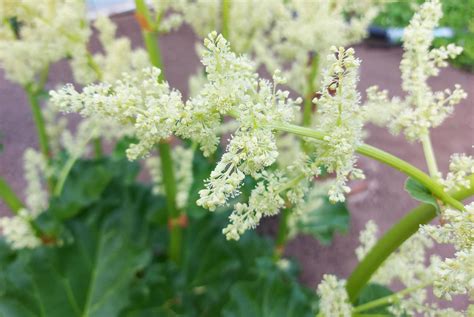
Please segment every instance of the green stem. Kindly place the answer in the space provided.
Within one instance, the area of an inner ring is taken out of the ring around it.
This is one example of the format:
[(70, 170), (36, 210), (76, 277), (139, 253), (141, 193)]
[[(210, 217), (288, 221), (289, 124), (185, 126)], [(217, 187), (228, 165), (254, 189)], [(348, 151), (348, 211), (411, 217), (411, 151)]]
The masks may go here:
[(32, 112), (38, 135), (39, 144), (40, 150), (48, 162), (50, 157), (48, 136), (46, 131), (45, 122), (42, 114), (41, 109), (36, 93), (31, 86), (24, 87), (27, 94), (30, 105)]
[(229, 28), (230, 15), (230, 11), (231, 1), (229, 0), (221, 0), (222, 19), (221, 23), (222, 23), (221, 27), (221, 31), (222, 35), (225, 39), (229, 41), (230, 40), (229, 36), (229, 32), (230, 26)]
[(18, 214), (19, 210), (23, 208), (24, 208), (24, 206), (22, 202), (18, 197), (6, 180), (4, 178), (0, 177), (0, 197), (11, 210), (14, 214)]
[[(179, 264), (181, 259), (182, 231), (180, 226), (175, 223), (180, 216), (181, 211), (176, 207), (176, 183), (171, 154), (171, 146), (164, 141), (159, 143), (158, 148), (162, 164), (161, 164), (163, 179), (163, 183), (166, 196), (168, 212), (168, 222), (171, 223), (170, 234), (169, 256), (172, 261)], [(143, 37), (150, 61), (152, 65), (161, 69), (160, 80), (165, 80), (165, 76), (158, 40), (158, 34), (156, 28), (151, 19), (151, 15), (147, 6), (144, 0), (135, 0), (137, 16), (141, 25)]]
[(303, 112), (302, 125), (306, 127), (310, 126), (312, 121), (312, 114), (313, 104), (312, 97), (315, 92), (314, 81), (317, 74), (318, 69), (319, 59), (318, 55), (314, 54), (311, 58), (311, 67), (309, 75), (307, 79), (307, 85), (306, 96), (304, 102), (304, 108)]
[(103, 156), (102, 139), (99, 137), (98, 137), (93, 140), (94, 152), (96, 158), (100, 158)]
[[(82, 154), (86, 146), (96, 133), (96, 129), (93, 129), (88, 137), (80, 144), (75, 148), (75, 152), (70, 156), (64, 165), (59, 173), (58, 179), (55, 187), (53, 192), (54, 196), (59, 197), (61, 194), (66, 180), (71, 170), (75, 163)], [(99, 138), (94, 140), (100, 140)]]
[(430, 175), (433, 177), (437, 177), (439, 173), (438, 167), (437, 164), (432, 145), (430, 138), (429, 131), (428, 134), (424, 135), (421, 139), (422, 144), (425, 157)]
[(291, 209), (289, 208), (284, 208), (282, 211), (279, 222), (279, 226), (276, 240), (275, 244), (274, 259), (276, 260), (280, 259), (284, 251), (288, 236), (288, 219), (291, 213)]
[[(444, 190), (437, 182), (428, 175), (419, 169), (405, 161), (391, 154), (374, 147), (366, 144), (363, 144), (357, 147), (356, 151), (360, 154), (374, 159), (392, 167), (417, 180), (430, 190), (432, 194), (447, 204), (452, 206), (457, 209), (462, 210), (464, 209), (464, 205), (447, 194)], [(324, 142), (324, 134), (309, 128), (288, 124), (272, 125), (272, 129), (288, 132), (322, 141)]]
[(413, 287), (407, 288), (403, 290), (393, 294), (365, 303), (354, 308), (353, 311), (355, 313), (361, 312), (382, 306), (390, 305), (399, 301), (411, 293), (420, 289), (426, 288), (428, 286), (432, 284), (432, 282), (428, 282)]
[[(426, 204), (422, 204), (409, 212), (396, 224), (381, 237), (376, 244), (356, 267), (350, 276), (347, 281), (346, 287), (350, 300), (354, 302), (362, 289), (369, 281), (371, 277), (387, 258), (405, 242), (409, 238), (418, 231), (420, 225), (428, 223), (437, 216), (436, 210), (432, 205)], [(465, 188), (453, 193), (452, 196), (455, 199), (461, 200), (474, 195), (474, 174), (469, 176), (470, 185), (470, 189)]]

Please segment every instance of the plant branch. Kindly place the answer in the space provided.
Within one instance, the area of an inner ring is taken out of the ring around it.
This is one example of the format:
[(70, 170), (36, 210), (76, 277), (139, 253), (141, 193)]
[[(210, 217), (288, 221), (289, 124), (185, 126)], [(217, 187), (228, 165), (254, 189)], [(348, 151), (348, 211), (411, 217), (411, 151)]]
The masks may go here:
[(231, 0), (221, 0), (221, 12), (222, 16), (221, 25), (221, 31), (222, 35), (225, 39), (229, 41), (230, 40), (229, 36), (230, 34), (229, 30), (230, 30), (229, 24), (230, 20), (230, 14)]
[(421, 139), (422, 144), (425, 158), (427, 163), (429, 173), (430, 173), (431, 177), (437, 177), (439, 173), (439, 172), (437, 164), (432, 145), (430, 138), (429, 131), (428, 134), (423, 136)]
[[(354, 303), (362, 289), (369, 281), (371, 277), (387, 258), (405, 242), (409, 238), (418, 231), (420, 225), (428, 223), (437, 216), (436, 210), (432, 205), (426, 204), (422, 204), (409, 212), (396, 224), (381, 237), (377, 243), (357, 266), (347, 280), (346, 288), (350, 299)], [(470, 184), (470, 189), (464, 188), (451, 194), (453, 198), (461, 200), (474, 195), (474, 173), (468, 177)]]
[[(417, 180), (432, 192), (432, 194), (447, 204), (462, 211), (464, 208), (463, 204), (456, 200), (444, 191), (441, 185), (424, 172), (407, 162), (391, 154), (372, 146), (366, 144), (362, 144), (355, 150), (360, 154), (374, 159), (392, 167)], [(299, 126), (290, 124), (278, 124), (271, 127), (276, 130), (288, 132), (294, 134), (319, 140), (324, 142), (324, 134), (309, 128)]]
[(25, 206), (5, 179), (1, 177), (0, 178), (0, 197), (11, 210), (14, 214), (16, 214)]
[[(165, 76), (161, 56), (158, 40), (158, 33), (155, 26), (152, 22), (150, 12), (144, 0), (135, 0), (136, 8), (136, 16), (141, 28), (144, 41), (150, 61), (152, 65), (161, 69), (159, 80), (165, 80)], [(158, 147), (161, 160), (161, 166), (163, 178), (163, 183), (166, 196), (168, 212), (168, 222), (172, 224), (179, 218), (181, 212), (176, 205), (176, 182), (174, 174), (173, 164), (171, 154), (171, 148), (168, 142), (163, 141), (159, 143)], [(181, 259), (181, 249), (182, 231), (180, 225), (170, 225), (170, 238), (169, 255), (172, 260), (179, 264)]]
[(406, 296), (413, 292), (427, 287), (432, 284), (432, 281), (412, 287), (403, 289), (403, 290), (393, 294), (383, 297), (377, 299), (363, 304), (356, 307), (353, 310), (354, 313), (362, 312), (371, 309), (376, 308), (382, 306), (389, 305), (398, 302)]

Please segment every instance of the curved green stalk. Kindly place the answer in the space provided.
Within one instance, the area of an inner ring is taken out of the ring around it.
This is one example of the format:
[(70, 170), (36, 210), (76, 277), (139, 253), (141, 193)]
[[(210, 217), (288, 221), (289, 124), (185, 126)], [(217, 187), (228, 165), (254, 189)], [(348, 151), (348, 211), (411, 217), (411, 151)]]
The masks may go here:
[[(179, 264), (181, 259), (181, 251), (182, 231), (180, 226), (177, 222), (180, 217), (181, 212), (176, 205), (176, 183), (172, 161), (170, 144), (164, 141), (159, 143), (158, 147), (161, 160), (161, 169), (163, 177), (163, 183), (166, 196), (168, 212), (168, 221), (170, 225), (170, 238), (169, 253), (170, 259)], [(152, 65), (161, 69), (160, 80), (165, 80), (164, 72), (158, 40), (158, 33), (154, 24), (151, 18), (150, 12), (144, 0), (135, 0), (137, 18), (141, 27), (144, 41), (150, 61)]]
[[(372, 146), (366, 144), (362, 144), (355, 150), (360, 154), (374, 159), (392, 167), (417, 180), (432, 192), (431, 193), (445, 203), (457, 209), (462, 210), (464, 209), (464, 205), (445, 192), (440, 184), (439, 184), (427, 174), (405, 161), (391, 154)], [(324, 141), (324, 134), (309, 128), (299, 126), (290, 124), (281, 124), (272, 126), (273, 129), (292, 133), (302, 136)]]
[(37, 97), (36, 92), (31, 86), (27, 86), (25, 89), (32, 112), (35, 124), (37, 131), (40, 150), (46, 159), (49, 160), (50, 153), (49, 148), (49, 143), (48, 136), (46, 130), (44, 118), (42, 114), (40, 105)]
[(0, 197), (11, 210), (14, 214), (17, 214), (24, 206), (22, 202), (16, 194), (8, 183), (4, 178), (0, 177)]
[(403, 289), (403, 290), (393, 294), (365, 303), (354, 308), (352, 312), (357, 313), (362, 312), (367, 310), (391, 304), (398, 302), (406, 296), (413, 292), (427, 287), (432, 284), (432, 282), (428, 282), (412, 287)]
[[(405, 242), (409, 238), (418, 231), (420, 225), (428, 223), (437, 216), (436, 210), (432, 205), (426, 204), (422, 204), (409, 212), (396, 224), (381, 237), (377, 243), (357, 266), (347, 280), (346, 289), (350, 299), (354, 303), (362, 289), (369, 281), (371, 277), (387, 258)], [(461, 200), (474, 195), (474, 174), (469, 176), (470, 185), (470, 189), (465, 188), (455, 192), (452, 194), (452, 198)]]

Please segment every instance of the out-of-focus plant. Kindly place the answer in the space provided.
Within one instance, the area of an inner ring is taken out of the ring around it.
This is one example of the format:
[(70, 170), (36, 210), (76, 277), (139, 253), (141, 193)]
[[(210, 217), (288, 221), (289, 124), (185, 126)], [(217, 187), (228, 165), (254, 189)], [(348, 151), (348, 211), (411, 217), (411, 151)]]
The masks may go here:
[[(436, 47), (445, 46), (452, 43), (463, 47), (463, 52), (454, 59), (451, 60), (451, 64), (474, 72), (474, 1), (470, 0), (463, 1), (451, 0), (442, 0), (443, 10), (443, 16), (440, 21), (440, 26), (450, 27), (454, 33), (452, 37), (446, 38), (441, 37), (434, 40), (432, 44)], [(424, 1), (420, 0), (407, 0), (403, 1), (397, 1), (387, 4), (382, 12), (374, 19), (373, 23), (378, 26), (385, 27), (406, 27), (409, 23), (411, 17), (416, 9)]]
[[(256, 316), (353, 316), (370, 314), (399, 316), (421, 312), (428, 316), (458, 314), (425, 303), (426, 287), (433, 284), (437, 297), (472, 293), (472, 205), (465, 206), (459, 201), (473, 194), (474, 159), (464, 154), (453, 155), (449, 175), (440, 175), (430, 139), (430, 129), (440, 125), (466, 95), (461, 87), (434, 93), (426, 82), (463, 50), (454, 45), (431, 50), (432, 32), (442, 15), (439, 0), (426, 1), (412, 19), (404, 35), (404, 54), (401, 66), (405, 98), (388, 99), (388, 92), (370, 88), (368, 102), (362, 105), (357, 87), (360, 62), (353, 49), (342, 47), (362, 38), (378, 9), (378, 1), (195, 1), (153, 1), (150, 8), (143, 0), (136, 0), (136, 18), (141, 28), (146, 50), (131, 50), (128, 40), (115, 37), (115, 25), (103, 17), (94, 22), (104, 52), (92, 55), (86, 48), (91, 31), (80, 1), (46, 1), (39, 6), (26, 1), (17, 7), (8, 1), (2, 2), (2, 32), (7, 34), (6, 43), (20, 46), (28, 53), (28, 34), (49, 26), (51, 43), (62, 38), (63, 51), (27, 71), (12, 66), (10, 54), (0, 58), (9, 78), (23, 85), (31, 98), (38, 128), (44, 134), (41, 154), (29, 149), (25, 154), (26, 204), (17, 197), (5, 180), (0, 179), (0, 195), (16, 215), (0, 219), (5, 242), (0, 247), (1, 276), (0, 311), (7, 316), (146, 316), (153, 315)], [(282, 257), (287, 240), (303, 232), (328, 243), (335, 232), (347, 230), (348, 212), (344, 204), (351, 180), (365, 177), (357, 165), (357, 153), (386, 164), (408, 175), (406, 190), (424, 204), (409, 213), (377, 242), (375, 224), (369, 223), (356, 252), (361, 261), (346, 282), (328, 274), (313, 293), (296, 282), (294, 265)], [(184, 21), (192, 25), (198, 35), (206, 35), (199, 52), (204, 69), (193, 81), (193, 93), (186, 99), (167, 83), (157, 36), (176, 28)], [(368, 121), (376, 121), (422, 145), (430, 174), (395, 156), (363, 142), (363, 124)], [(39, 103), (47, 77), (48, 65), (62, 58), (69, 58), (76, 82), (84, 85), (81, 89), (70, 84), (50, 92), (48, 106), (42, 113)], [(425, 249), (432, 244), (430, 237), (439, 242), (453, 244), (457, 250), (453, 259), (433, 259), (427, 269), (424, 261)], [(275, 244), (250, 232), (264, 216), (281, 215)], [(159, 156), (146, 159), (154, 182), (152, 189), (137, 183), (138, 163), (125, 161), (146, 157), (157, 151)], [(81, 41), (60, 21), (42, 21), (45, 13), (70, 15), (80, 26)], [(58, 118), (60, 112), (79, 112), (84, 118), (74, 135), (68, 131), (66, 121)], [(103, 156), (101, 139), (120, 140), (110, 156)], [(438, 212), (448, 224), (444, 226), (423, 226), (435, 217)], [(256, 70), (263, 65), (273, 74), (271, 81), (261, 77)], [(91, 140), (97, 156), (92, 160), (83, 157)], [(407, 288), (394, 294), (389, 288), (396, 279)], [(222, 150), (221, 135), (233, 134)], [(292, 98), (284, 86), (291, 88), (302, 97)], [(68, 41), (73, 39), (74, 49), (68, 49)]]

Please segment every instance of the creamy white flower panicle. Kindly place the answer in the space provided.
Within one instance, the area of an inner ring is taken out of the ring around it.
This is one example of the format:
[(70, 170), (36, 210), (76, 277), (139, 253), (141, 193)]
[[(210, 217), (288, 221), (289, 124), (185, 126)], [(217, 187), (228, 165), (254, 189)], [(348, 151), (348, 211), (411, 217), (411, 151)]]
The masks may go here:
[[(282, 69), (290, 87), (302, 95), (310, 94), (314, 92), (307, 89), (317, 86), (320, 80), (321, 70), (325, 69), (328, 65), (324, 57), (330, 53), (331, 46), (347, 46), (360, 40), (366, 36), (367, 28), (372, 19), (376, 16), (379, 9), (378, 3), (382, 1), (354, 1), (350, 0), (334, 1), (320, 0), (314, 1), (295, 0), (291, 1), (271, 1), (273, 9), (266, 12), (273, 12), (274, 20), (269, 31), (260, 33), (253, 45), (257, 60), (262, 63), (271, 71)], [(315, 67), (317, 76), (311, 76)], [(312, 67), (313, 59), (317, 59)]]
[(42, 154), (31, 148), (28, 148), (24, 153), (23, 157), (24, 163), (24, 176), (26, 183), (25, 192), (26, 200), (26, 204), (31, 215), (35, 217), (36, 216), (48, 207), (48, 193), (44, 186), (44, 181), (51, 172), (48, 167), (48, 164)]
[[(173, 167), (177, 188), (176, 203), (178, 208), (184, 208), (188, 203), (189, 192), (193, 181), (192, 167), (194, 152), (191, 148), (186, 148), (182, 146), (175, 146), (172, 151)], [(146, 159), (146, 165), (150, 172), (153, 183), (153, 192), (156, 194), (165, 194), (164, 186), (162, 182), (161, 159), (157, 156), (153, 156)]]
[(440, 67), (447, 67), (447, 58), (454, 58), (462, 52), (462, 48), (452, 44), (444, 47), (429, 50), (433, 40), (433, 29), (437, 26), (442, 14), (441, 5), (438, 0), (431, 0), (424, 3), (414, 15), (404, 33), (403, 38), (404, 54), (400, 66), (402, 74), (402, 88), (408, 94), (403, 100), (396, 98), (389, 102), (386, 91), (378, 92), (376, 88), (371, 88), (368, 92), (369, 103), (372, 107), (371, 112), (384, 112), (382, 123), (388, 122), (390, 130), (396, 134), (403, 132), (408, 140), (412, 141), (419, 140), (429, 133), (429, 129), (439, 126), (453, 111), (454, 106), (468, 96), (459, 85), (455, 85), (453, 90), (447, 89), (440, 91), (433, 92), (427, 82), (430, 76), (438, 76)]
[(352, 317), (352, 306), (349, 300), (348, 295), (345, 289), (345, 280), (339, 280), (333, 275), (325, 274), (322, 281), (318, 286), (317, 293), (320, 298), (319, 305), (319, 309), (321, 316), (326, 317)]
[(41, 241), (35, 234), (29, 222), (31, 218), (30, 212), (25, 209), (21, 209), (17, 215), (10, 217), (4, 217), (0, 218), (0, 229), (3, 236), (12, 249), (36, 248), (41, 245)]
[(360, 104), (360, 96), (357, 90), (358, 72), (360, 60), (356, 59), (352, 48), (348, 49), (332, 47), (333, 54), (327, 56), (332, 65), (323, 73), (321, 96), (312, 101), (318, 105), (315, 120), (314, 128), (324, 133), (324, 142), (315, 142), (315, 148), (316, 166), (325, 166), (329, 172), (336, 172), (336, 180), (329, 190), (329, 197), (331, 201), (345, 201), (345, 195), (351, 190), (346, 184), (349, 179), (363, 178), (364, 176), (361, 170), (355, 167), (356, 161), (354, 155), (356, 148), (362, 143), (363, 110)]
[(103, 53), (97, 53), (91, 56), (86, 48), (81, 52), (75, 53), (71, 61), (71, 65), (76, 82), (82, 84), (89, 84), (98, 80), (110, 83), (119, 79), (124, 72), (132, 74), (150, 65), (146, 51), (140, 48), (132, 50), (130, 40), (124, 37), (116, 38), (116, 26), (107, 16), (99, 16), (93, 23), (94, 27), (98, 30), (100, 43), (103, 49)]
[(34, 248), (40, 245), (41, 241), (36, 235), (30, 222), (48, 208), (48, 201), (49, 197), (46, 189), (44, 189), (44, 180), (50, 175), (50, 171), (43, 155), (29, 147), (24, 153), (23, 157), (24, 163), (24, 176), (26, 183), (25, 191), (26, 201), (26, 207), (18, 211), (18, 214), (11, 217), (0, 217), (0, 230), (12, 249)]
[(465, 206), (465, 211), (447, 209), (443, 212), (442, 216), (446, 223), (438, 226), (428, 225), (422, 226), (421, 231), (435, 240), (440, 243), (447, 243), (451, 244), (455, 247), (456, 251), (453, 258), (449, 258), (439, 262), (435, 265), (434, 274), (435, 278), (434, 287), (434, 291), (437, 296), (451, 299), (452, 295), (459, 294), (467, 294), (474, 300), (474, 203)]
[(462, 188), (470, 188), (470, 182), (466, 177), (474, 173), (474, 158), (463, 153), (455, 153), (450, 157), (449, 171), (445, 178), (440, 178), (439, 181), (444, 187), (446, 191), (454, 190), (458, 190)]
[[(81, 0), (57, 0), (45, 1), (24, 0), (7, 2), (1, 17), (5, 22), (0, 25), (0, 65), (5, 71), (8, 79), (23, 85), (33, 82), (36, 76), (50, 64), (84, 49), (90, 35), (90, 30), (87, 24), (85, 2)], [(18, 23), (13, 28), (11, 22), (14, 17)]]
[(160, 70), (156, 68), (146, 68), (134, 75), (123, 74), (122, 79), (118, 80), (111, 84), (103, 83), (86, 86), (80, 93), (75, 90), (72, 85), (68, 85), (58, 91), (50, 91), (51, 101), (61, 110), (67, 112), (78, 112), (86, 117), (109, 118), (126, 125), (132, 126), (136, 137), (139, 139), (139, 143), (131, 145), (127, 152), (128, 158), (133, 159), (147, 155), (151, 148), (161, 140), (168, 138), (173, 132), (183, 107), (181, 95), (178, 91), (170, 89), (167, 83), (159, 81)]
[(369, 220), (366, 224), (364, 229), (359, 234), (359, 239), (360, 245), (356, 248), (355, 252), (358, 259), (360, 261), (362, 260), (377, 242), (378, 227), (373, 220)]

